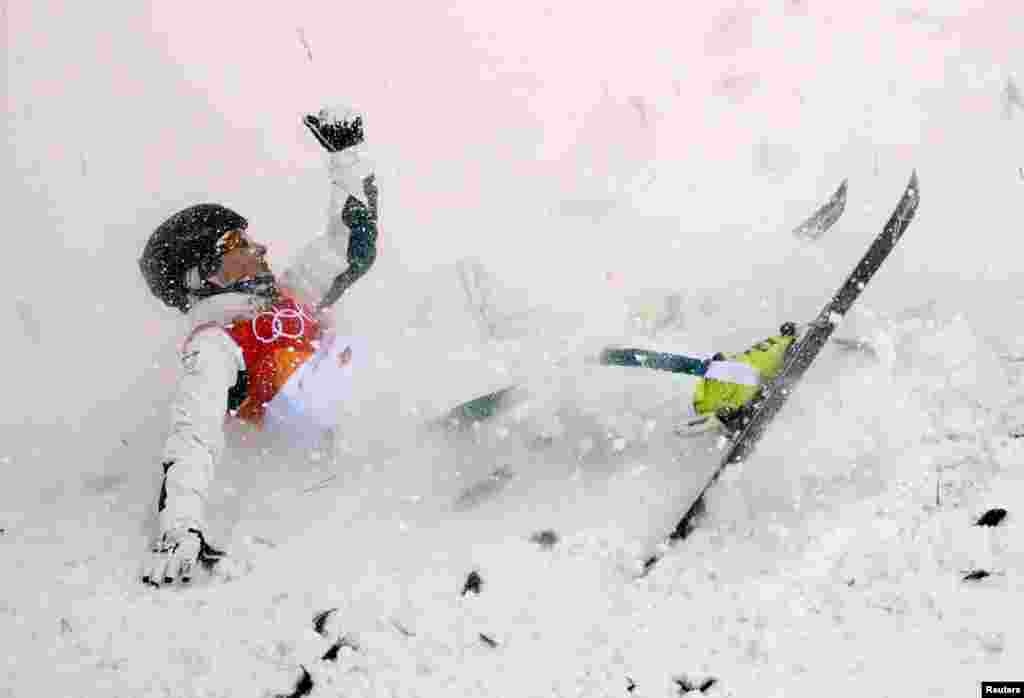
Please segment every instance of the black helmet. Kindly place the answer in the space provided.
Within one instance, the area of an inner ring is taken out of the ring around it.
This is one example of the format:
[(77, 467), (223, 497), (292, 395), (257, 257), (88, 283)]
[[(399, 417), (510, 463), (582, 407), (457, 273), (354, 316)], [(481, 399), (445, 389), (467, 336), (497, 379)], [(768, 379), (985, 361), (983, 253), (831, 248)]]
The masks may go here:
[(192, 206), (174, 214), (157, 227), (150, 237), (139, 260), (139, 265), (143, 276), (153, 294), (168, 306), (187, 312), (192, 302), (186, 276), (191, 269), (198, 268), (200, 279), (215, 271), (218, 261), (216, 242), (227, 231), (247, 228), (247, 220), (239, 214), (219, 204), (205, 203)]

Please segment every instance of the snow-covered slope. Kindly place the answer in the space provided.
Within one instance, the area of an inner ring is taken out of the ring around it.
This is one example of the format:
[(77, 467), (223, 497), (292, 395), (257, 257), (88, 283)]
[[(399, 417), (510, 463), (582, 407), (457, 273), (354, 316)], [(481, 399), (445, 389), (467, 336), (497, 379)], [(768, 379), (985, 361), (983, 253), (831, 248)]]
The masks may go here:
[[(1013, 203), (1024, 192), (1020, 47), (1024, 12), (1010, 3), (927, 2), (736, 4), (720, 7), (519, 3), (503, 8), (476, 3), (259, 8), (251, 3), (174, 3), (128, 11), (41, 3), (7, 3), (8, 163), (2, 168), (10, 243), (2, 288), (7, 398), (0, 409), (0, 641), (8, 659), (0, 685), (11, 696), (293, 696), (308, 671), (312, 696), (673, 696), (704, 687), (703, 696), (972, 696), (981, 680), (1021, 679), (1024, 461), (1018, 252)], [(381, 162), (385, 228), (378, 266), (339, 307), (338, 318), (376, 347), (376, 366), (340, 426), (336, 449), (309, 453), (237, 448), (219, 471), (213, 522), (249, 574), (195, 589), (152, 591), (135, 583), (156, 490), (167, 395), (173, 384), (176, 317), (147, 298), (134, 262), (150, 229), (173, 209), (205, 198), (236, 206), (284, 261), (320, 226), (326, 189), (319, 155), (297, 120), (325, 100), (360, 103)], [(685, 386), (674, 377), (590, 366), (584, 359), (610, 340), (684, 351), (734, 350), (817, 311), (881, 224), (912, 167), (921, 175), (922, 205), (904, 241), (836, 334), (869, 342), (871, 352), (830, 347), (819, 359), (749, 463), (729, 471), (712, 492), (704, 525), (641, 580), (633, 566), (681, 512), (681, 501), (716, 460), (712, 441), (674, 436)], [(526, 380), (541, 403), (522, 413), (533, 429), (551, 428), (552, 414), (574, 415), (552, 449), (532, 451), (501, 423), (455, 444), (419, 427), (461, 398)], [(455, 260), (477, 258), (525, 315), (530, 336), (483, 341), (459, 296)], [(848, 176), (851, 188), (845, 216), (817, 243), (795, 239), (789, 232)], [(500, 490), (471, 507), (458, 504), (459, 492), (501, 469)], [(971, 525), (988, 509), (1009, 510), (998, 527)]]

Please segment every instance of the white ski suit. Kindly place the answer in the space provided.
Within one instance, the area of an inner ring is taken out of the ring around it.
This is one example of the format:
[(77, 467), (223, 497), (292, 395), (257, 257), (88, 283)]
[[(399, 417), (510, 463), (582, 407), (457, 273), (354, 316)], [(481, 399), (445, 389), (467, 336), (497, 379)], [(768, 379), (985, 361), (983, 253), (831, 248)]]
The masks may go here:
[[(327, 231), (307, 246), (279, 281), (293, 300), (268, 308), (266, 299), (241, 293), (225, 293), (197, 301), (188, 312), (180, 357), (182, 370), (171, 407), (171, 423), (163, 454), (164, 479), (158, 505), (160, 532), (182, 527), (204, 530), (204, 503), (225, 445), (224, 423), (237, 391), (248, 394), (248, 413), (257, 417), (263, 428), (288, 439), (314, 439), (333, 425), (339, 402), (344, 398), (353, 367), (361, 361), (360, 351), (349, 338), (337, 337), (319, 323), (311, 303), (321, 299), (341, 273), (348, 284), (363, 275), (372, 264), (376, 253), (376, 188), (372, 185), (373, 166), (363, 145), (328, 155), (331, 186)], [(350, 210), (366, 211), (372, 209), (370, 224), (354, 225)], [(271, 342), (281, 343), (280, 350), (267, 353)], [(239, 341), (243, 331), (250, 342)]]

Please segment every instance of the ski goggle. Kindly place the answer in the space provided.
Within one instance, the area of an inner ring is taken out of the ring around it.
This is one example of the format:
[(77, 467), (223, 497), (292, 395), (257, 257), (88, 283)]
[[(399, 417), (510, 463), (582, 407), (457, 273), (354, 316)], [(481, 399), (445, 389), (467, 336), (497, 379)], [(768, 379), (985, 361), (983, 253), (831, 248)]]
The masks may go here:
[(223, 234), (217, 241), (215, 245), (215, 249), (217, 257), (222, 257), (232, 251), (252, 247), (253, 243), (248, 238), (243, 230), (239, 229), (233, 229)]
[(225, 255), (235, 250), (243, 249), (250, 251), (253, 255), (261, 257), (266, 253), (266, 248), (248, 238), (243, 229), (233, 229), (222, 234), (214, 244), (212, 253), (206, 255), (201, 259), (197, 268), (197, 272), (200, 279), (205, 280), (217, 271)]

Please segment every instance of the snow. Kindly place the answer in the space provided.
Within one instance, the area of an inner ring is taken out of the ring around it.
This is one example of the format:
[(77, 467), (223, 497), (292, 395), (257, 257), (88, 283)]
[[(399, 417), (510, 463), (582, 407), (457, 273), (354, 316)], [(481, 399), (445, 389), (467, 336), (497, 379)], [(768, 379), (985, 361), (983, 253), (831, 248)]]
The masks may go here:
[[(8, 150), (3, 167), (6, 221), (12, 232), (2, 290), (7, 399), (0, 404), (0, 639), (7, 661), (0, 683), (10, 696), (289, 696), (305, 669), (315, 696), (957, 696), (977, 694), (979, 681), (1017, 677), (1022, 658), (1024, 447), (1024, 370), (1013, 202), (1020, 198), (1020, 50), (1024, 12), (1013, 4), (917, 2), (739, 4), (725, 8), (639, 3), (628, 12), (581, 3), (385, 3), (345, 8), (163, 3), (128, 11), (8, 2)], [(384, 216), (379, 262), (339, 306), (338, 324), (374, 347), (374, 367), (340, 419), (336, 449), (301, 455), (273, 443), (237, 448), (219, 469), (212, 505), (216, 541), (232, 546), (235, 577), (181, 590), (148, 590), (135, 582), (159, 482), (159, 454), (175, 372), (176, 317), (146, 295), (135, 261), (149, 230), (171, 211), (203, 199), (243, 210), (275, 260), (289, 260), (323, 222), (324, 165), (298, 116), (339, 101), (361, 105), (381, 168)], [(903, 241), (835, 331), (862, 349), (826, 348), (756, 451), (711, 488), (702, 525), (643, 578), (637, 574), (721, 453), (709, 435), (675, 436), (689, 377), (595, 366), (584, 359), (609, 342), (693, 354), (739, 350), (789, 320), (813, 319), (885, 221), (913, 168), (920, 175), (922, 204)], [(418, 427), (460, 400), (523, 380), (536, 391), (508, 417), (453, 444)], [(463, 297), (455, 262), (466, 257), (493, 275), (501, 303), (529, 311), (502, 317), (510, 332), (484, 341)], [(849, 177), (846, 213), (819, 241), (796, 240), (789, 232)], [(459, 493), (482, 481), (495, 484), (470, 505), (456, 505)], [(996, 528), (971, 525), (993, 506), (1010, 512)], [(552, 437), (551, 449), (527, 449), (522, 433)], [(480, 593), (461, 593), (471, 571), (481, 576)], [(312, 618), (330, 608), (322, 636)]]

